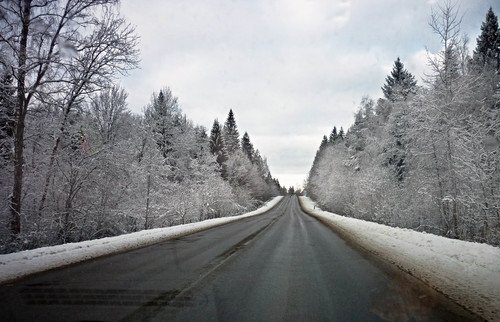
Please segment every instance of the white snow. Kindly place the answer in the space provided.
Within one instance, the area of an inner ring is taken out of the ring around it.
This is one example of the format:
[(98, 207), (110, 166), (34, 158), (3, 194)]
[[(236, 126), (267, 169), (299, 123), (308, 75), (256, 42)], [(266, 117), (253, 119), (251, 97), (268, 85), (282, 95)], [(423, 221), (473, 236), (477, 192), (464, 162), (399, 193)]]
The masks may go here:
[(355, 243), (379, 257), (394, 264), (413, 275), (468, 309), (489, 320), (500, 321), (500, 248), (489, 245), (457, 240), (411, 230), (391, 227), (375, 223), (342, 216), (321, 210), (312, 200), (306, 197), (300, 197), (301, 204), (304, 210), (349, 238)]
[(0, 283), (2, 283), (23, 277), (32, 274), (68, 265), (98, 257), (126, 251), (154, 244), (163, 241), (184, 236), (252, 216), (258, 215), (263, 213), (275, 206), (283, 197), (279, 196), (274, 198), (266, 203), (263, 207), (243, 215), (211, 219), (200, 222), (193, 223), (164, 228), (152, 229), (118, 236), (99, 239), (75, 243), (70, 243), (66, 244), (23, 251), (15, 253), (0, 255)]

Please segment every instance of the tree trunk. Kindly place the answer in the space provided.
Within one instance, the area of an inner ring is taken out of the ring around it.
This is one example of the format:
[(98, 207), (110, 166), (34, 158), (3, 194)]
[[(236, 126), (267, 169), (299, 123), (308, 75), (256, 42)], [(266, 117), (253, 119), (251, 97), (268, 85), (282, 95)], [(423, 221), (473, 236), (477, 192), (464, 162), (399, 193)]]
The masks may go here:
[(450, 227), (447, 216), (446, 208), (444, 204), (444, 189), (440, 171), (439, 166), (439, 162), (437, 156), (437, 149), (435, 143), (436, 142), (432, 142), (432, 146), (433, 150), (432, 156), (436, 173), (436, 177), (438, 182), (439, 194), (439, 202), (441, 214), (444, 221), (446, 233), (448, 233)]
[(14, 177), (13, 190), (10, 202), (11, 214), (10, 229), (13, 238), (21, 232), (21, 216), (23, 177), (24, 153), (24, 140), (25, 118), (29, 102), (25, 99), (26, 90), (25, 86), (27, 53), (27, 43), (29, 30), (31, 11), (31, 0), (24, 0), (22, 11), (22, 26), (20, 42), (17, 77), (17, 98), (16, 121), (14, 149)]
[(152, 174), (148, 173), (147, 180), (147, 189), (146, 204), (145, 223), (145, 224), (144, 228), (147, 229), (149, 228), (149, 221), (148, 223), (149, 216), (150, 198), (151, 179), (151, 175)]
[(74, 103), (85, 82), (81, 83), (76, 92), (70, 99), (66, 105), (64, 112), (63, 119), (59, 130), (59, 134), (55, 141), (50, 157), (49, 163), (47, 171), (45, 178), (45, 182), (40, 202), (38, 211), (38, 215), (41, 216), (44, 208), (50, 182), (52, 175), (52, 171), (53, 167), (60, 143), (66, 129), (67, 122), (69, 114)]
[(452, 200), (453, 205), (452, 206), (452, 210), (453, 230), (454, 238), (459, 238), (459, 218), (457, 204), (457, 198), (458, 194), (457, 185), (456, 174), (454, 166), (453, 155), (453, 150), (451, 144), (452, 144), (451, 140), (450, 129), (447, 129), (446, 133), (447, 143), (447, 155), (449, 170), (449, 175), (451, 180)]
[[(48, 191), (48, 188), (50, 184), (50, 180), (52, 177), (52, 169), (60, 142), (62, 136), (58, 136), (54, 144), (50, 158), (47, 173), (45, 177), (45, 181), (43, 190), (39, 206), (38, 212), (38, 216), (42, 216), (42, 212), (45, 206), (45, 203)], [(61, 132), (64, 131), (64, 126), (61, 127)]]

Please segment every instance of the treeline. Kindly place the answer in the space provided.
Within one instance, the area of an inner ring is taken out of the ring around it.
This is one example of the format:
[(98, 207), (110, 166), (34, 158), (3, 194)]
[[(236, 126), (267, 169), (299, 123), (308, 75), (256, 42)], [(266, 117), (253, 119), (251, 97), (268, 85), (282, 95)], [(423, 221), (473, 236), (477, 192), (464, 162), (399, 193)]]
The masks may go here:
[(115, 84), (115, 76), (138, 66), (137, 38), (133, 28), (117, 14), (114, 1), (93, 0), (83, 1), (66, 0), (62, 1), (9, 1), (0, 3), (0, 185), (0, 251), (5, 252), (116, 235), (148, 228), (162, 227), (241, 213), (258, 206), (263, 201), (282, 192), (279, 182), (271, 177), (266, 161), (253, 146), (247, 133), (240, 139), (232, 110), (222, 128), (216, 120), (210, 136), (205, 128), (194, 124), (182, 113), (177, 99), (167, 87), (153, 94), (142, 115), (134, 115), (127, 109), (127, 93)]
[(354, 123), (345, 134), (335, 128), (329, 137), (324, 136), (309, 174), (306, 192), (327, 209), (339, 214), (432, 233), (449, 237), (500, 245), (500, 34), (497, 17), (490, 8), (483, 23), (472, 58), (468, 54), (467, 38), (460, 35), (460, 19), (454, 6), (449, 4), (435, 10), (430, 21), (431, 28), (440, 38), (443, 49), (437, 56), (429, 55), (429, 63), (433, 72), (425, 81), (425, 86), (420, 86), (398, 57), (382, 88), (383, 97), (377, 101), (364, 97), (356, 114)]

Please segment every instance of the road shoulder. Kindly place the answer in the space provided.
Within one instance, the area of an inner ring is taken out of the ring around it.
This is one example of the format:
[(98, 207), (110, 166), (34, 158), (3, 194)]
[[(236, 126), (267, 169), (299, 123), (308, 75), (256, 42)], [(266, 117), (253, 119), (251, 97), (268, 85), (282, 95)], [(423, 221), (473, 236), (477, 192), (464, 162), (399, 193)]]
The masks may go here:
[(396, 266), (419, 279), (467, 309), (489, 320), (500, 320), (500, 296), (498, 292), (500, 288), (500, 249), (489, 245), (451, 239), (406, 229), (396, 228), (352, 218), (336, 215), (322, 210), (310, 199), (306, 197), (299, 197), (300, 205), (305, 212), (323, 222), (345, 238), (378, 257)]
[(275, 207), (283, 199), (281, 195), (270, 200), (263, 206), (251, 212), (236, 216), (217, 218), (194, 223), (163, 228), (145, 230), (133, 233), (81, 242), (45, 247), (8, 254), (0, 255), (0, 283), (7, 283), (34, 274), (71, 265), (88, 260), (141, 248), (171, 239), (178, 238), (250, 217), (263, 214)]

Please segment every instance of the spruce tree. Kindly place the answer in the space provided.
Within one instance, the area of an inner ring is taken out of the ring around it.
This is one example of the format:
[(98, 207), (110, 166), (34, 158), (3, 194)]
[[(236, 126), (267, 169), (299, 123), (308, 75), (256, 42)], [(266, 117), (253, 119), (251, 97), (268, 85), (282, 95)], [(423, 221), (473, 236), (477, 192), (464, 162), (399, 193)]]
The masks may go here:
[(390, 74), (386, 78), (386, 84), (383, 85), (382, 90), (386, 99), (391, 101), (406, 100), (409, 95), (416, 93), (416, 87), (417, 83), (414, 76), (404, 68), (404, 65), (398, 57), (394, 64), (393, 68)]
[(500, 34), (497, 16), (494, 13), (491, 7), (490, 7), (486, 15), (485, 21), (481, 24), (481, 33), (477, 39), (477, 46), (473, 53), (473, 64), (482, 68), (486, 65), (491, 65), (498, 71), (500, 68)]
[(230, 109), (228, 116), (223, 128), (223, 142), (228, 154), (232, 154), (240, 148), (239, 139), (239, 133), (237, 127), (232, 109)]
[(165, 159), (168, 155), (173, 149), (172, 146), (173, 139), (177, 131), (181, 124), (181, 118), (179, 115), (178, 99), (172, 93), (168, 87), (165, 89), (160, 91), (158, 95), (153, 97), (151, 104), (147, 106), (145, 113), (146, 118), (152, 128), (158, 147)]
[(221, 129), (220, 124), (217, 119), (215, 119), (212, 127), (210, 136), (209, 141), (210, 152), (215, 156), (216, 156), (216, 160), (219, 165), (222, 172), (222, 177), (226, 178), (225, 163), (227, 160), (227, 155), (226, 150), (224, 146)]
[(338, 137), (337, 130), (336, 126), (335, 125), (329, 137), (329, 143), (335, 143), (335, 141), (336, 141)]
[(321, 151), (326, 147), (328, 143), (328, 139), (326, 135), (324, 135), (319, 148), (319, 151)]
[(211, 130), (210, 139), (209, 141), (210, 151), (213, 155), (217, 155), (222, 149), (223, 145), (222, 140), (222, 135), (221, 133), (220, 124), (217, 119), (215, 119)]
[(339, 133), (338, 132), (338, 137), (340, 140), (344, 140), (345, 135), (344, 132), (343, 127), (341, 127)]
[(249, 136), (247, 132), (245, 132), (241, 140), (241, 147), (244, 153), (253, 164), (254, 162), (254, 153), (255, 153), (253, 145), (250, 141), (250, 140)]

